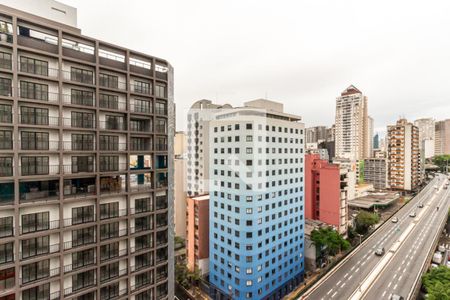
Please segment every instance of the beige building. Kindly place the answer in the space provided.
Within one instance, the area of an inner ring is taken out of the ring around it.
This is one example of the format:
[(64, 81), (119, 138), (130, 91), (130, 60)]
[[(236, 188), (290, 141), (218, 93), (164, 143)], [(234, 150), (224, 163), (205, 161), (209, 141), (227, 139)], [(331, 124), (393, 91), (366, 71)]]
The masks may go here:
[(421, 180), (421, 163), (419, 143), (419, 132), (418, 127), (409, 122), (405, 119), (399, 119), (395, 125), (388, 126), (387, 130), (388, 132), (387, 141), (389, 168), (389, 185), (391, 189), (410, 191), (416, 189)]
[(335, 156), (339, 158), (346, 158), (354, 161), (362, 159), (369, 156), (369, 140), (368, 136), (369, 132), (368, 128), (369, 124), (367, 97), (362, 94), (362, 92), (352, 85), (345, 89), (336, 100), (335, 133), (335, 147), (336, 151)]
[(374, 120), (372, 117), (368, 116), (367, 120), (366, 135), (366, 152), (364, 158), (368, 158), (373, 157), (373, 147), (374, 127)]
[(450, 154), (450, 119), (446, 119), (448, 120), (439, 121), (435, 123), (435, 155), (437, 155)]
[(186, 185), (185, 166), (186, 162), (185, 158), (186, 150), (186, 137), (184, 132), (175, 132), (174, 149), (174, 215), (175, 231), (175, 235), (186, 239)]
[(419, 133), (419, 145), (421, 150), (422, 158), (430, 158), (434, 156), (435, 152), (435, 123), (434, 119), (430, 118), (423, 118), (414, 121), (414, 125), (418, 127)]
[(388, 188), (388, 164), (386, 158), (369, 158), (364, 160), (364, 179), (366, 183), (373, 184), (373, 188), (381, 190)]

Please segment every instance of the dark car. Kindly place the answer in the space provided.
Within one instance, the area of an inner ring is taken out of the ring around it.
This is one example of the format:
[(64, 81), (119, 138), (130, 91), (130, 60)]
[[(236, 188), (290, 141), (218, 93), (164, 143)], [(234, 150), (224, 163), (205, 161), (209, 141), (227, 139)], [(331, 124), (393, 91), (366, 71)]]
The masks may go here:
[(423, 203), (419, 203), (418, 208), (423, 208), (424, 206), (424, 204)]

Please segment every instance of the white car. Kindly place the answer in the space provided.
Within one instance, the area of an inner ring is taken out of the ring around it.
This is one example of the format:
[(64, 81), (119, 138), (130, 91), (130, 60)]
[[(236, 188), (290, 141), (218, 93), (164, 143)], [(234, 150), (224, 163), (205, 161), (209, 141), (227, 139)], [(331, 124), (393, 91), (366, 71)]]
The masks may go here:
[(400, 220), (396, 217), (394, 217), (391, 219), (392, 223), (396, 223)]
[(410, 213), (409, 216), (412, 217), (416, 217), (416, 212), (414, 211)]

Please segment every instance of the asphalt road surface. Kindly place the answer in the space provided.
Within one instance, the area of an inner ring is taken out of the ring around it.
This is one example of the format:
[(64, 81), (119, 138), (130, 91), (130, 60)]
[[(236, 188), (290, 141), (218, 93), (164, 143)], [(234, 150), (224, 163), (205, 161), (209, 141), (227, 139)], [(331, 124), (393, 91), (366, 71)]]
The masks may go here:
[[(448, 191), (442, 188), (446, 176), (440, 175), (434, 179), (415, 197), (397, 212), (394, 216), (398, 218), (398, 222), (393, 224), (390, 220), (385, 223), (353, 252), (334, 268), (308, 291), (301, 298), (314, 300), (323, 299), (388, 299), (391, 293), (398, 292), (404, 293), (412, 285), (404, 284), (408, 276), (399, 274), (397, 270), (404, 274), (409, 271), (412, 277), (421, 265), (412, 261), (422, 255), (424, 260), (426, 255), (424, 247), (431, 239), (437, 227), (431, 218), (444, 216), (448, 211), (449, 202)], [(386, 254), (380, 257), (375, 255), (375, 250), (380, 247), (385, 247)], [(396, 272), (398, 282), (396, 287), (394, 282), (388, 287)], [(440, 211), (435, 211), (438, 201), (441, 207)], [(411, 212), (416, 212), (416, 217), (409, 217)], [(393, 247), (398, 249), (394, 253), (389, 250)], [(424, 208), (417, 208), (420, 203), (424, 204)], [(434, 187), (436, 185), (440, 188), (438, 193)], [(410, 268), (403, 273), (403, 268)], [(402, 238), (402, 243), (397, 242)], [(443, 203), (446, 194), (445, 205)], [(402, 268), (403, 259), (405, 261)], [(380, 269), (383, 264), (384, 268)]]

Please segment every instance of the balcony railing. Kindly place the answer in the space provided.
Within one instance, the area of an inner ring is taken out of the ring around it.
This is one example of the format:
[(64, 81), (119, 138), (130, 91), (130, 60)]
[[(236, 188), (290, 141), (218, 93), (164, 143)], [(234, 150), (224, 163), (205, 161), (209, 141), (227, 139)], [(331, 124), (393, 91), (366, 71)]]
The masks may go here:
[(104, 130), (126, 130), (126, 123), (124, 122), (119, 122), (103, 121), (99, 121), (99, 129)]
[(35, 64), (20, 62), (18, 63), (20, 72), (37, 75), (47, 77), (53, 78), (57, 78), (59, 75), (59, 70), (54, 68), (51, 68), (47, 67), (47, 68), (34, 65)]
[(100, 143), (99, 148), (102, 151), (126, 151), (127, 149), (127, 144), (125, 143)]
[(91, 223), (96, 221), (96, 216), (94, 215), (83, 215), (83, 217), (74, 219), (75, 218), (67, 218), (63, 220), (63, 225), (64, 227), (68, 227), (74, 225), (86, 224)]
[(35, 282), (35, 281), (44, 280), (50, 277), (52, 277), (56, 276), (60, 274), (60, 268), (58, 267), (48, 270), (47, 269), (48, 275), (45, 275), (46, 272), (41, 270), (42, 271), (38, 271), (44, 273), (42, 274), (36, 274), (40, 276), (43, 275), (43, 277), (38, 277), (34, 279), (27, 279), (20, 277), (19, 280), (21, 284), (25, 284)]
[(95, 172), (95, 164), (85, 164), (81, 165), (63, 165), (64, 174), (70, 174), (87, 173), (91, 173)]
[(73, 94), (64, 94), (62, 95), (63, 103), (68, 104), (86, 106), (93, 107), (95, 104), (96, 103), (94, 95), (93, 97), (83, 97), (79, 95)]
[[(81, 74), (75, 71), (76, 72), (70, 71), (61, 71), (63, 76), (63, 80), (79, 83), (93, 85), (95, 81), (95, 75), (94, 73), (90, 74)], [(88, 70), (82, 70), (85, 71), (90, 71)]]
[(32, 114), (22, 114), (20, 115), (19, 116), (19, 123), (22, 124), (29, 125), (50, 126), (59, 126), (59, 117), (48, 116), (44, 116)]
[(63, 123), (64, 127), (71, 128), (76, 128), (93, 129), (96, 127), (95, 120), (93, 119), (77, 119), (67, 118), (63, 118)]
[(95, 143), (93, 142), (87, 142), (69, 141), (63, 141), (63, 150), (72, 151), (94, 151), (95, 149)]
[(68, 186), (64, 188), (64, 198), (84, 198), (92, 196), (96, 194), (96, 189), (95, 185), (91, 185), (79, 186), (71, 185), (73, 186)]
[(152, 188), (152, 184), (150, 183), (143, 183), (145, 184), (140, 184), (130, 185), (130, 189), (132, 192), (143, 191), (151, 190)]
[(19, 252), (19, 256), (21, 260), (34, 258), (37, 256), (39, 256), (45, 254), (50, 254), (55, 253), (59, 251), (60, 247), (59, 243), (55, 244), (53, 244), (46, 247), (40, 247), (34, 250), (32, 255), (23, 255), (25, 254), (21, 251)]
[(130, 88), (131, 92), (136, 93), (148, 95), (151, 95), (152, 91), (152, 87), (151, 86), (145, 87), (147, 86), (143, 86), (136, 84), (130, 84)]
[(150, 105), (144, 105), (132, 103), (130, 106), (130, 110), (133, 112), (140, 113), (151, 114), (152, 112), (152, 106)]
[(12, 122), (12, 113), (7, 113), (4, 112), (0, 113), (0, 123), (2, 123), (11, 124)]
[(155, 144), (155, 150), (158, 151), (167, 151), (168, 149), (168, 148), (167, 144), (157, 144), (159, 143)]
[(58, 141), (48, 141), (36, 140), (32, 143), (27, 143), (27, 142), (23, 140), (17, 143), (20, 145), (20, 149), (24, 151), (29, 151), (44, 150), (55, 151), (59, 150), (60, 146), (60, 142)]
[(42, 101), (55, 103), (59, 102), (59, 93), (44, 91), (32, 90), (19, 88), (19, 97), (23, 99), (28, 99)]
[(50, 300), (55, 300), (60, 299), (60, 291), (57, 291), (50, 294)]
[(20, 175), (23, 176), (28, 176), (47, 175), (56, 175), (60, 174), (60, 172), (59, 165), (36, 165), (34, 166), (21, 166), (20, 169)]
[(53, 201), (58, 199), (59, 197), (59, 190), (54, 189), (52, 190), (46, 189), (48, 190), (42, 190), (23, 192), (20, 193), (20, 202), (23, 203), (39, 201), (45, 200), (43, 201)]
[(45, 222), (41, 223), (31, 224), (27, 226), (19, 226), (19, 230), (20, 234), (25, 234), (49, 230), (58, 229), (60, 224), (60, 220), (51, 220), (53, 221)]

